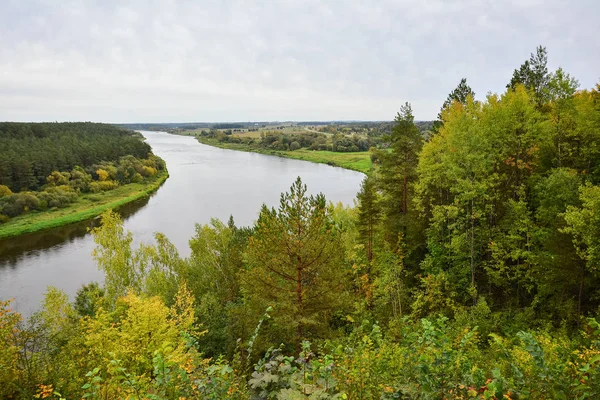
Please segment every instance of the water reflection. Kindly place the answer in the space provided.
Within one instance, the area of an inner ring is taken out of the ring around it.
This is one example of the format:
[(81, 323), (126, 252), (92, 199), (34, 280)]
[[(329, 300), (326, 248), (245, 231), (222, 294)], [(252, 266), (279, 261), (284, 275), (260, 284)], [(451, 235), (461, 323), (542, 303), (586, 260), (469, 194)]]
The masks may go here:
[[(20, 260), (24, 257), (33, 256), (38, 254), (43, 250), (66, 245), (88, 234), (90, 229), (99, 225), (99, 217), (87, 220), (38, 232), (21, 235), (15, 238), (0, 239), (0, 269), (5, 268), (16, 268)], [(145, 197), (124, 205), (116, 209), (125, 221), (149, 202), (149, 198), (156, 193), (152, 193), (149, 197)]]

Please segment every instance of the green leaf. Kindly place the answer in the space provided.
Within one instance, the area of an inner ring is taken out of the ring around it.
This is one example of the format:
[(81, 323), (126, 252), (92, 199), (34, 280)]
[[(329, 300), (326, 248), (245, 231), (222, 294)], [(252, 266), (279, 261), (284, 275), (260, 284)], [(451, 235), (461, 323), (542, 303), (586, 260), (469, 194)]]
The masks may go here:
[(600, 361), (600, 354), (595, 356), (590, 359), (589, 364), (593, 364)]

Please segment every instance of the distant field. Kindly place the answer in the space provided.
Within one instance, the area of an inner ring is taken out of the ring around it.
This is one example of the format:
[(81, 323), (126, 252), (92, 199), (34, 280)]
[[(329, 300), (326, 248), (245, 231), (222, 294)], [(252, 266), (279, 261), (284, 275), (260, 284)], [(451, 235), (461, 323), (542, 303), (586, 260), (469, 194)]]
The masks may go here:
[(260, 138), (261, 136), (265, 131), (262, 131), (258, 130), (260, 131), (255, 131), (239, 132), (233, 133), (233, 135), (231, 136), (241, 137)]
[[(264, 127), (258, 127), (257, 130), (253, 130), (241, 129), (241, 132), (233, 132), (232, 136), (241, 137), (260, 138), (262, 133), (270, 132), (290, 134), (322, 133), (326, 135), (330, 134), (326, 132), (320, 132), (317, 130), (310, 127), (294, 126), (268, 125)], [(186, 136), (191, 136), (200, 135), (204, 131), (208, 131), (208, 128), (197, 128), (199, 129), (187, 130), (180, 130), (171, 133)], [(229, 130), (227, 129), (217, 129), (222, 132)]]
[(346, 153), (327, 151), (322, 151), (302, 149), (294, 151), (281, 151), (264, 149), (237, 143), (222, 143), (215, 139), (203, 137), (197, 137), (197, 140), (201, 143), (212, 146), (227, 149), (252, 152), (308, 161), (317, 163), (321, 163), (357, 171), (367, 174), (371, 171), (372, 163), (369, 152), (358, 152)]

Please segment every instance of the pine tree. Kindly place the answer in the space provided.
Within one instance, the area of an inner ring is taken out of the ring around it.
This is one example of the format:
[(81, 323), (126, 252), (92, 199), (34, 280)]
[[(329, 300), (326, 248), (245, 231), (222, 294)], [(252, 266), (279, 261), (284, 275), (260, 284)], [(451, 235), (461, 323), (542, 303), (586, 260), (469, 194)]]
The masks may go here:
[(263, 205), (246, 253), (248, 268), (242, 275), (242, 284), (247, 303), (260, 314), (260, 310), (264, 311), (269, 305), (274, 308), (272, 314), (274, 323), (279, 329), (278, 337), (297, 344), (304, 338), (317, 337), (322, 331), (327, 329), (330, 314), (340, 302), (340, 294), (344, 288), (344, 276), (342, 267), (343, 249), (339, 233), (333, 224), (323, 195), (308, 196), (306, 187), (298, 176), (289, 193), (282, 194), (278, 210), (270, 209)]
[(475, 98), (475, 93), (467, 83), (466, 78), (462, 78), (460, 82), (454, 90), (450, 92), (447, 98), (443, 104), (441, 108), (436, 121), (434, 121), (434, 125), (433, 129), (436, 133), (439, 129), (439, 128), (443, 123), (442, 112), (449, 107), (452, 103), (456, 101), (465, 105), (466, 105), (468, 97)]
[(401, 108), (395, 119), (395, 124), (390, 135), (386, 137), (392, 152), (385, 153), (382, 159), (381, 178), (381, 187), (383, 194), (383, 211), (386, 235), (392, 245), (396, 245), (398, 234), (402, 233), (406, 236), (411, 202), (409, 200), (413, 193), (413, 185), (417, 179), (416, 169), (418, 162), (418, 156), (423, 144), (423, 139), (418, 129), (415, 125), (411, 105), (407, 102)]
[(363, 179), (361, 186), (361, 189), (357, 195), (358, 203), (358, 226), (361, 238), (366, 248), (368, 261), (371, 262), (373, 258), (373, 246), (375, 231), (380, 218), (381, 211), (380, 207), (375, 178), (372, 176), (368, 176)]
[(550, 75), (547, 66), (547, 52), (546, 48), (542, 46), (538, 46), (535, 54), (530, 54), (530, 59), (525, 61), (519, 68), (514, 70), (511, 80), (507, 86), (507, 89), (514, 89), (519, 84), (523, 85), (534, 93), (534, 97), (538, 108), (545, 104), (547, 97), (547, 89), (550, 79)]

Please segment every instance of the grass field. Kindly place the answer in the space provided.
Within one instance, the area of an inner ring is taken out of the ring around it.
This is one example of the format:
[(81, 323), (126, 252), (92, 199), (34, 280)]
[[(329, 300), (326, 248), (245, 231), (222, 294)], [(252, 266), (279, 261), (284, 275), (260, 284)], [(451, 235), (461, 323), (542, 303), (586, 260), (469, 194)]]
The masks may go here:
[(327, 151), (320, 151), (303, 149), (292, 151), (281, 151), (264, 149), (236, 143), (222, 143), (215, 139), (203, 137), (197, 137), (197, 140), (201, 143), (225, 149), (244, 151), (278, 156), (288, 158), (303, 160), (317, 163), (321, 163), (361, 172), (367, 174), (371, 171), (372, 163), (369, 152), (358, 152), (346, 153)]
[(304, 149), (285, 152), (278, 152), (281, 156), (313, 162), (327, 164), (361, 172), (368, 174), (372, 167), (372, 163), (369, 152), (358, 152), (346, 153), (327, 151), (319, 151)]
[(81, 221), (95, 217), (107, 210), (112, 209), (141, 198), (157, 190), (168, 177), (168, 172), (164, 171), (147, 182), (127, 184), (110, 191), (83, 195), (78, 198), (76, 202), (65, 208), (40, 212), (33, 212), (13, 218), (0, 226), (0, 238), (10, 237), (42, 230)]

